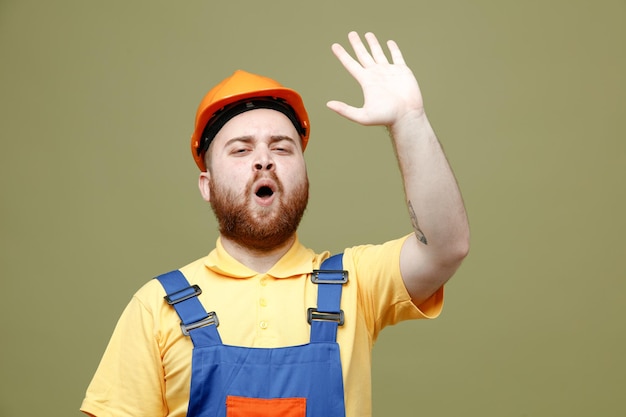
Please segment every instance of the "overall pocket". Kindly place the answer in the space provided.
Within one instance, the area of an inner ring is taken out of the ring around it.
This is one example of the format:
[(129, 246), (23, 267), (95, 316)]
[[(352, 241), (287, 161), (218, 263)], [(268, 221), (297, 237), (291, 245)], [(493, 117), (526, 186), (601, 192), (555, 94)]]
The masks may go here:
[(253, 398), (234, 396), (227, 396), (226, 401), (226, 417), (306, 417), (306, 398), (275, 398), (271, 399)]

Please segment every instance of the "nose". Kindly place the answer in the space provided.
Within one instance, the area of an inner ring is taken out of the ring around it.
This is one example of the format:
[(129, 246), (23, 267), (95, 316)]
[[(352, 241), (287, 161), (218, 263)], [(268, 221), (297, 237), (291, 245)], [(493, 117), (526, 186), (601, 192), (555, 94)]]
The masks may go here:
[(264, 151), (259, 150), (255, 159), (254, 164), (254, 169), (257, 171), (263, 171), (265, 170), (270, 171), (274, 169), (274, 164), (270, 152), (263, 150)]

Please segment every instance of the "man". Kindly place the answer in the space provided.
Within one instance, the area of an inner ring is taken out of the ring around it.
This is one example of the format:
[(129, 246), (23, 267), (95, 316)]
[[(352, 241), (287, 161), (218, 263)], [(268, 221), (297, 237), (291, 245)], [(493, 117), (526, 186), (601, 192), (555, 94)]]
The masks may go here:
[(371, 348), (381, 329), (402, 320), (435, 317), (441, 312), (443, 286), (458, 268), (469, 249), (469, 228), (460, 192), (440, 145), (426, 117), (419, 87), (395, 42), (388, 41), (391, 64), (373, 33), (365, 34), (369, 51), (355, 32), (348, 34), (356, 59), (337, 43), (332, 46), (333, 53), (361, 86), (365, 97), (362, 109), (334, 100), (327, 107), (359, 124), (388, 126), (402, 175), (413, 232), (408, 236), (379, 245), (365, 245), (346, 249), (342, 258), (331, 257), (330, 272), (311, 274), (330, 254), (316, 254), (300, 244), (295, 233), (308, 199), (308, 182), (303, 154), (309, 138), (308, 118), (299, 94), (269, 79), (239, 70), (210, 91), (199, 107), (192, 142), (193, 157), (200, 169), (199, 186), (203, 198), (211, 204), (219, 223), (220, 235), (214, 250), (206, 257), (152, 281), (137, 292), (122, 315), (81, 408), (87, 414), (99, 416), (371, 416)]

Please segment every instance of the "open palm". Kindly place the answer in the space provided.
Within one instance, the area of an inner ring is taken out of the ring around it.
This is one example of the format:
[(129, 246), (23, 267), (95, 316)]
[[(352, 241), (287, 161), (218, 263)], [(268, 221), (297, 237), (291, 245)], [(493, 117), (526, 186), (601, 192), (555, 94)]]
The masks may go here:
[(360, 85), (363, 92), (364, 102), (361, 108), (355, 107), (340, 101), (328, 101), (327, 106), (341, 115), (355, 122), (365, 125), (382, 125), (391, 126), (408, 114), (424, 114), (423, 102), (419, 86), (410, 68), (406, 65), (400, 50), (394, 41), (386, 42), (393, 62), (389, 62), (382, 48), (374, 34), (370, 33), (365, 34), (370, 50), (367, 49), (356, 32), (350, 32), (349, 39), (357, 59), (354, 59), (340, 44), (333, 44), (332, 51), (346, 69), (356, 80)]

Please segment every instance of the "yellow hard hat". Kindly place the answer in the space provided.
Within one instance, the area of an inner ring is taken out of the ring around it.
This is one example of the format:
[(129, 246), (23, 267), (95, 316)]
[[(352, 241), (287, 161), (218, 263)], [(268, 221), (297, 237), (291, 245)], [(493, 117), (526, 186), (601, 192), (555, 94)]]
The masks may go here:
[(194, 159), (201, 171), (206, 171), (204, 156), (214, 136), (228, 120), (240, 113), (257, 108), (268, 108), (282, 112), (291, 120), (301, 137), (303, 151), (306, 147), (310, 131), (308, 116), (301, 97), (296, 91), (285, 87), (272, 79), (241, 70), (237, 70), (229, 77), (223, 80), (209, 91), (202, 100), (197, 110), (195, 121), (195, 128), (191, 138), (191, 150)]

